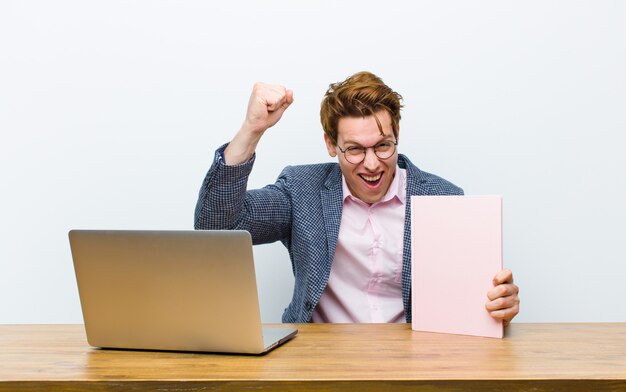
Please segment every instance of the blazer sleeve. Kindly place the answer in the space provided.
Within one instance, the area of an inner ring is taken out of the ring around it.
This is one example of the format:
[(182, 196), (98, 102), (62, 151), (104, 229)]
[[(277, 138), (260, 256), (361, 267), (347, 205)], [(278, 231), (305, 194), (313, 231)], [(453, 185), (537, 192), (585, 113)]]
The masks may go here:
[(226, 165), (223, 158), (224, 145), (217, 150), (212, 164), (202, 184), (195, 210), (194, 225), (195, 229), (212, 230), (245, 230), (250, 232), (254, 244), (269, 243), (286, 239), (290, 236), (292, 215), (291, 200), (288, 184), (288, 178), (284, 174), (279, 177), (276, 183), (257, 190), (247, 190), (247, 182), (254, 163), (255, 157), (247, 162), (237, 165)]

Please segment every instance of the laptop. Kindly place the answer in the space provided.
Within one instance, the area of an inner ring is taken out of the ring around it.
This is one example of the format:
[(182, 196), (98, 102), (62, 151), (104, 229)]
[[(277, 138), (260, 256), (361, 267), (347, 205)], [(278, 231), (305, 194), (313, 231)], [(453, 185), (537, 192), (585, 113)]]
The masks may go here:
[(69, 234), (70, 243), (88, 343), (94, 347), (109, 348), (257, 354), (263, 354), (295, 336), (298, 330), (290, 328), (265, 328), (261, 323), (252, 248), (251, 235), (246, 231), (137, 231), (115, 230), (71, 230)]

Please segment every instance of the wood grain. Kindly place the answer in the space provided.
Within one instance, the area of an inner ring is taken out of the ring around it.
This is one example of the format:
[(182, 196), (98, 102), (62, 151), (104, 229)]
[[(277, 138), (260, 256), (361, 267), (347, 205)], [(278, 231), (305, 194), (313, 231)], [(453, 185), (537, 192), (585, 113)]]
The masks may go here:
[(93, 349), (86, 344), (83, 325), (0, 325), (0, 390), (66, 390), (71, 391), (94, 390), (280, 390), (503, 390), (593, 390), (626, 391), (626, 323), (514, 324), (508, 328), (504, 339), (497, 339), (429, 333), (411, 331), (409, 324), (296, 324), (300, 332), (296, 338), (264, 356)]

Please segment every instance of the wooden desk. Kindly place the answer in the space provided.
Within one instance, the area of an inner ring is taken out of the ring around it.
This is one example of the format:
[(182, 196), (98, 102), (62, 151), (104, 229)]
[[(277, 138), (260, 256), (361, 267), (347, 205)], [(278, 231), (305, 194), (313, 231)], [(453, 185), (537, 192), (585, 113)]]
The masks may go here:
[(82, 325), (0, 325), (0, 391), (41, 390), (134, 390), (186, 391), (211, 390), (323, 390), (392, 391), (461, 390), (512, 390), (554, 391), (567, 390), (592, 391), (601, 390), (626, 391), (626, 323), (608, 324), (513, 324), (509, 327), (504, 340), (486, 338), (413, 332), (407, 324), (347, 325), (295, 325), (300, 331), (295, 339), (264, 356), (245, 356), (190, 353), (127, 351), (94, 349), (87, 346)]

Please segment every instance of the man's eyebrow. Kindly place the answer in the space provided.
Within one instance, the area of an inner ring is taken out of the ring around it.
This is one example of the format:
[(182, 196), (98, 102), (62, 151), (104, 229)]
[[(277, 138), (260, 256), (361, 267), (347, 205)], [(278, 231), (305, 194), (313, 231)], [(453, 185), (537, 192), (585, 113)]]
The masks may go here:
[[(344, 141), (344, 145), (349, 145), (350, 143), (352, 148), (352, 146), (357, 147), (363, 147), (363, 145), (359, 143), (349, 140), (348, 141)], [(374, 145), (376, 145), (382, 142), (387, 141), (393, 141), (392, 138), (393, 135), (388, 135), (386, 136), (375, 143)]]

